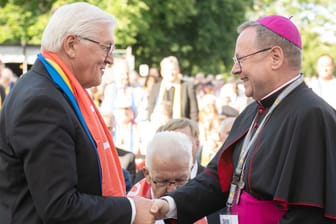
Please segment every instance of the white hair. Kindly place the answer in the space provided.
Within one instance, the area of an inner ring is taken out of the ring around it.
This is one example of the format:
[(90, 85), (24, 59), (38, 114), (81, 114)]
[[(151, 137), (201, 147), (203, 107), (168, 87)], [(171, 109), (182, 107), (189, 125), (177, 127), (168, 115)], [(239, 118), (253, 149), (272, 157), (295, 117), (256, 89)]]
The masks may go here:
[(112, 15), (105, 12), (99, 8), (93, 5), (86, 3), (82, 2), (73, 3), (64, 5), (57, 9), (50, 19), (43, 33), (41, 43), (41, 50), (47, 50), (55, 52), (61, 49), (64, 38), (69, 34), (86, 36), (96, 32), (97, 30), (97, 24), (109, 24), (113, 31), (116, 24), (116, 19)]
[(154, 155), (158, 155), (170, 160), (174, 160), (187, 158), (189, 167), (191, 169), (193, 161), (192, 152), (192, 143), (189, 137), (182, 133), (173, 131), (163, 131), (155, 134), (149, 142), (147, 146), (146, 161), (146, 165), (147, 169), (152, 170), (152, 162)]

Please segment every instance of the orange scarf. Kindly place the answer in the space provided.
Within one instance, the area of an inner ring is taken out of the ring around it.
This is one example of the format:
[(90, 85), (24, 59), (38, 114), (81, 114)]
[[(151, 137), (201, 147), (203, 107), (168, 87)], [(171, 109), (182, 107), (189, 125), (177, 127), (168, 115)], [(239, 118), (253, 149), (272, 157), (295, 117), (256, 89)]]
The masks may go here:
[[(94, 102), (87, 92), (80, 84), (76, 78), (68, 68), (56, 54), (48, 51), (43, 51), (42, 54), (42, 62), (46, 67), (51, 77), (54, 75), (59, 75), (64, 81), (71, 91), (77, 102), (80, 111), (89, 130), (89, 131), (95, 142), (101, 170), (101, 180), (102, 196), (125, 196), (126, 190), (121, 164), (111, 136)], [(46, 60), (50, 64), (46, 65)], [(45, 60), (44, 62), (43, 56)]]

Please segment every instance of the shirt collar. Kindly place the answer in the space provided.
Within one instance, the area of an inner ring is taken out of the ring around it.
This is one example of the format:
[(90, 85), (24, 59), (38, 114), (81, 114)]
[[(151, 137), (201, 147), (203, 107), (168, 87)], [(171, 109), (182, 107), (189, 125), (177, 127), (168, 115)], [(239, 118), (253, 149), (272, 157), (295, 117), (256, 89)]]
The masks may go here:
[(267, 108), (271, 107), (274, 102), (278, 96), (285, 88), (287, 86), (293, 82), (300, 77), (300, 74), (298, 74), (298, 75), (290, 80), (279, 87), (272, 91), (264, 97), (259, 101), (256, 102), (261, 106), (265, 108)]

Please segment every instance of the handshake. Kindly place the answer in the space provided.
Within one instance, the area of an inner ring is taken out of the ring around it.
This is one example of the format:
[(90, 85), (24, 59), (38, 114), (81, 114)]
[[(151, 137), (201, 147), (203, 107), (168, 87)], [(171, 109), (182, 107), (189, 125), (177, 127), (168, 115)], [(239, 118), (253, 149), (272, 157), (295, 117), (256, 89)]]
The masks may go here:
[(151, 224), (155, 223), (155, 220), (159, 220), (162, 219), (167, 218), (166, 215), (169, 211), (169, 205), (167, 201), (160, 199), (148, 199), (141, 197), (137, 196), (132, 198), (135, 204), (136, 214), (133, 224)]

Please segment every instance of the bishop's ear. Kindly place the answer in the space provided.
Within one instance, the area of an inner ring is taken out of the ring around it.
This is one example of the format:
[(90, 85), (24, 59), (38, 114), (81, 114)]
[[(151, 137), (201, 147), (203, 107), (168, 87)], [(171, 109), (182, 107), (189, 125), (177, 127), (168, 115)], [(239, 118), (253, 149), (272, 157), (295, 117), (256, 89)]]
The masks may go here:
[(270, 53), (271, 55), (271, 61), (272, 67), (273, 69), (277, 69), (282, 66), (282, 65), (284, 62), (284, 53), (281, 47), (275, 46), (273, 47), (272, 48)]

